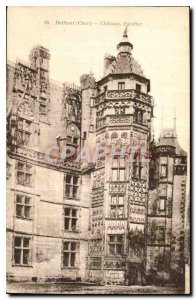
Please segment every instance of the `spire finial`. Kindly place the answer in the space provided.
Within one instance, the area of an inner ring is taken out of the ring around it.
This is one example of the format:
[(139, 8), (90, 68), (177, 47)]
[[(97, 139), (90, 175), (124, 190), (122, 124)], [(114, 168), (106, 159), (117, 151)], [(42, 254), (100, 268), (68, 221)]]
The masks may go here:
[(126, 26), (123, 34), (123, 37), (127, 38), (128, 36), (128, 26)]
[(119, 53), (123, 52), (130, 53), (131, 53), (132, 48), (133, 50), (133, 46), (130, 42), (128, 38), (128, 26), (126, 26), (123, 33), (123, 37), (119, 44), (117, 46), (118, 51), (119, 49)]
[(162, 135), (163, 127), (163, 106), (162, 104), (161, 111), (161, 133)]
[(174, 136), (176, 136), (176, 107), (174, 107), (174, 119), (173, 117), (174, 121), (174, 126), (173, 124), (174, 128)]

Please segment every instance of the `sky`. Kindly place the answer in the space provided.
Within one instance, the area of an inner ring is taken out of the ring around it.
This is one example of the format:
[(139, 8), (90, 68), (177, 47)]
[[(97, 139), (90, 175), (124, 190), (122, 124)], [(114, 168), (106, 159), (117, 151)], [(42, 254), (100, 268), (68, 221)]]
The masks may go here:
[(14, 62), (19, 58), (28, 61), (28, 56), (31, 49), (38, 44), (48, 48), (51, 54), (50, 65), (50, 78), (62, 82), (74, 83), (78, 85), (82, 74), (92, 72), (98, 81), (103, 75), (104, 54), (109, 53), (116, 56), (117, 52), (116, 46), (122, 38), (124, 29), (127, 24), (129, 39), (133, 46), (133, 56), (143, 68), (145, 76), (151, 80), (151, 94), (155, 101), (154, 114), (154, 126), (155, 138), (159, 137), (161, 126), (172, 128), (175, 114), (177, 120), (176, 124), (179, 143), (184, 150), (189, 151), (190, 100), (189, 65), (189, 11), (187, 7), (9, 7), (7, 14), (7, 60)]

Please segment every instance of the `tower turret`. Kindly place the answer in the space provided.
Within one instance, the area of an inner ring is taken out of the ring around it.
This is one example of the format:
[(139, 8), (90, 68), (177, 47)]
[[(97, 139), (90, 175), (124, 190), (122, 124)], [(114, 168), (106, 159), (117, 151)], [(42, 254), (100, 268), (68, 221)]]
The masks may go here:
[(117, 46), (118, 53), (123, 53), (121, 52), (127, 53), (131, 53), (132, 48), (133, 50), (133, 46), (130, 42), (128, 38), (127, 27), (126, 27), (123, 34), (123, 38), (119, 44)]
[(50, 107), (50, 92), (49, 71), (49, 64), (50, 54), (48, 49), (43, 47), (39, 45), (34, 47), (31, 51), (29, 56), (30, 64), (31, 68), (36, 70), (36, 79), (38, 90), (38, 105), (36, 109), (36, 113), (37, 112), (39, 116), (39, 120), (45, 122), (49, 122), (49, 117), (48, 115)]
[(49, 61), (50, 57), (49, 50), (43, 47), (44, 46), (37, 45), (39, 46), (35, 46), (31, 51), (29, 57), (30, 62), (30, 66), (34, 69), (36, 69), (40, 68), (46, 71), (50, 70), (49, 69)]

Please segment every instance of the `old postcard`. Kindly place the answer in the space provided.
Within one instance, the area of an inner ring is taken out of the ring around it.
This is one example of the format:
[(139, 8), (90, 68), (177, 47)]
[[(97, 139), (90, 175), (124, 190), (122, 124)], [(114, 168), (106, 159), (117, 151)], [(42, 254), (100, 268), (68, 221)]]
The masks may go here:
[(7, 7), (7, 293), (50, 294), (190, 294), (190, 162), (190, 77), (189, 7)]

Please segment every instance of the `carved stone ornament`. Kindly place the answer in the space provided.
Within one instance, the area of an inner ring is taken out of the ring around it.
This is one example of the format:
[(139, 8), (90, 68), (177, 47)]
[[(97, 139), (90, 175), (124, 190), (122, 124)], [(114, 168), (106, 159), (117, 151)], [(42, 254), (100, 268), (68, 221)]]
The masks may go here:
[(24, 118), (26, 117), (32, 119), (33, 119), (34, 115), (33, 114), (32, 108), (29, 104), (29, 103), (25, 101), (25, 102), (22, 103), (18, 108), (18, 114), (20, 117), (24, 117)]

